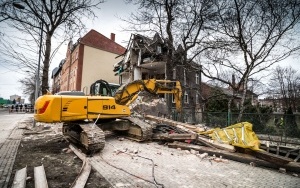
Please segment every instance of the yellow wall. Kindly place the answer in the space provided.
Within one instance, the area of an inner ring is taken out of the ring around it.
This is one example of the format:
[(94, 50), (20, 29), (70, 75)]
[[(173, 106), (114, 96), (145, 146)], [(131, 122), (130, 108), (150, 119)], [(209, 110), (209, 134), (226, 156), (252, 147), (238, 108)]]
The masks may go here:
[(118, 55), (87, 46), (85, 44), (84, 49), (83, 66), (82, 75), (82, 79), (81, 90), (89, 94), (90, 86), (93, 83), (97, 80), (101, 79), (105, 80), (110, 83), (117, 83), (119, 82), (119, 78), (118, 76), (114, 76), (115, 72), (113, 72), (113, 65), (118, 62), (122, 60), (122, 58), (120, 57), (116, 59)]

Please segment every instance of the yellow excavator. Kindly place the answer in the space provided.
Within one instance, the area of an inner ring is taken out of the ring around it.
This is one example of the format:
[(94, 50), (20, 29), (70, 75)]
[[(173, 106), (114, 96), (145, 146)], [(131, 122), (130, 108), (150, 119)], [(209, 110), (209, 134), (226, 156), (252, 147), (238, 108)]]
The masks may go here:
[(179, 81), (161, 80), (150, 79), (148, 80), (136, 80), (128, 84), (122, 86), (114, 93), (107, 82), (102, 80), (97, 81), (91, 85), (91, 96), (56, 95), (48, 94), (39, 97), (35, 103), (35, 110), (34, 119), (38, 122), (46, 122), (48, 123), (63, 122), (63, 134), (71, 140), (80, 144), (85, 148), (87, 153), (93, 153), (102, 150), (105, 145), (105, 135), (103, 131), (109, 130), (121, 132), (129, 137), (138, 141), (143, 141), (151, 138), (152, 134), (152, 126), (137, 118), (130, 117), (131, 113), (129, 106), (137, 97), (141, 91), (146, 91), (152, 94), (173, 94), (177, 111), (180, 111), (181, 107), (181, 101), (182, 93), (181, 86)]

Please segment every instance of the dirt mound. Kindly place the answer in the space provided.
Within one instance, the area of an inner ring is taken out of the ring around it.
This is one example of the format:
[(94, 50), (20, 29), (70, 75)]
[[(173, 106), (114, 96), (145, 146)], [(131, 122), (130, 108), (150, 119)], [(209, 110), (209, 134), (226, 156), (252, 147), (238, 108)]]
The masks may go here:
[[(27, 179), (26, 188), (34, 188), (34, 167), (42, 165), (44, 166), (48, 184), (49, 187), (55, 187), (60, 188), (69, 187), (74, 182), (76, 178), (79, 173), (82, 166), (82, 162), (69, 148), (69, 143), (64, 139), (62, 135), (54, 130), (55, 126), (54, 127), (47, 125), (41, 127), (41, 123), (34, 129), (28, 128), (25, 132), (19, 147), (15, 161), (11, 177), (8, 187), (11, 187), (16, 171), (23, 168), (27, 166)], [(92, 170), (85, 187), (89, 188), (100, 187), (105, 188), (110, 187), (109, 183), (96, 171)]]

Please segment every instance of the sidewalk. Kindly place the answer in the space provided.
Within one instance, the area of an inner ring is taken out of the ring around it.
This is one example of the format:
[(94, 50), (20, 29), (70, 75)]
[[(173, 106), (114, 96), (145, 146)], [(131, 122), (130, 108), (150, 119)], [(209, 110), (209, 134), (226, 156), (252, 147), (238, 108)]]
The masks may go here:
[[(33, 115), (31, 114), (20, 114), (20, 121), (17, 122), (12, 125), (7, 125), (15, 127), (12, 130), (8, 129), (2, 131), (11, 131), (8, 137), (6, 138), (1, 138), (6, 140), (4, 142), (0, 142), (0, 188), (6, 188), (11, 177), (11, 174), (13, 167), (15, 159), (22, 136), (24, 130), (23, 129), (19, 129), (20, 124)], [(1, 123), (8, 123), (5, 121)], [(11, 116), (12, 119), (15, 116)]]
[(22, 137), (23, 130), (16, 127), (13, 131), (10, 136), (0, 147), (0, 173), (0, 188), (6, 188), (10, 178), (11, 173), (15, 159), (20, 142), (20, 141)]

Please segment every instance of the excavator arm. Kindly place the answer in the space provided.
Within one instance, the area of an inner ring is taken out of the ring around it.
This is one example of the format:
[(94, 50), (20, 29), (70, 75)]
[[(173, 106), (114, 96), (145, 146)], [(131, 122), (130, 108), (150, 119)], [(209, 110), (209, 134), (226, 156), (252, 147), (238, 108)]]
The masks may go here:
[(121, 86), (116, 92), (115, 96), (114, 97), (117, 104), (122, 105), (128, 105), (132, 103), (137, 97), (140, 91), (146, 91), (152, 94), (173, 94), (175, 103), (176, 105), (176, 109), (179, 113), (181, 110), (181, 101), (182, 93), (181, 86), (179, 81), (161, 80), (150, 79), (148, 80), (136, 80), (126, 85)]

